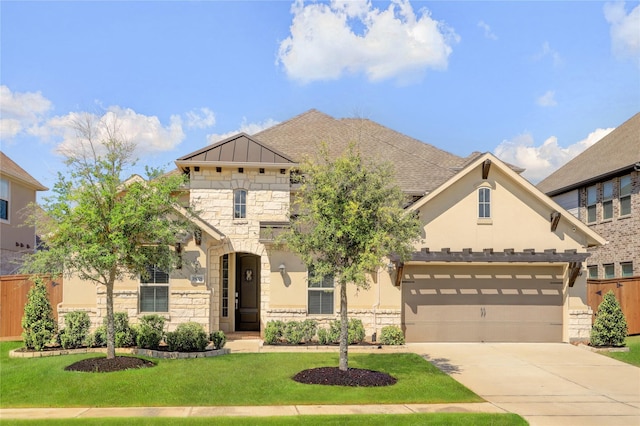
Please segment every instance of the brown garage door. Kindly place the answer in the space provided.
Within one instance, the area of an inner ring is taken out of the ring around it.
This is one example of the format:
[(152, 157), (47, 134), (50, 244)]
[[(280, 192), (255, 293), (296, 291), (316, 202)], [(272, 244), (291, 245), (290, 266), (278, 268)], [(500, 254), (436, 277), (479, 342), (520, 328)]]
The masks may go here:
[(562, 342), (563, 283), (562, 266), (489, 266), (405, 266), (403, 285), (403, 323), (407, 342)]

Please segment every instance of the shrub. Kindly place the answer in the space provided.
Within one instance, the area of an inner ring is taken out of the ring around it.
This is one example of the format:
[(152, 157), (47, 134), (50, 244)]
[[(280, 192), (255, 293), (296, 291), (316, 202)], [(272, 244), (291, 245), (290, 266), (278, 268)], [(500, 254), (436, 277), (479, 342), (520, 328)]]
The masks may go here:
[(359, 319), (353, 318), (349, 320), (348, 329), (348, 344), (352, 344), (359, 343), (363, 341), (365, 337), (365, 330), (362, 321)]
[(380, 340), (382, 344), (387, 345), (402, 345), (406, 342), (402, 331), (400, 327), (393, 325), (390, 326), (386, 326), (382, 328), (381, 333)]
[(314, 337), (315, 337), (317, 329), (317, 323), (315, 320), (307, 319), (302, 322), (301, 325), (302, 333), (302, 337), (305, 342), (311, 342)]
[(330, 323), (330, 327), (328, 333), (328, 337), (329, 343), (339, 343), (340, 338), (340, 334), (341, 324), (340, 320), (335, 320)]
[(140, 320), (140, 324), (137, 328), (136, 342), (138, 347), (146, 349), (157, 349), (164, 336), (164, 329), (165, 319), (157, 314), (143, 316)]
[(303, 336), (302, 324), (297, 321), (290, 321), (285, 324), (284, 336), (287, 343), (296, 345), (302, 342)]
[(203, 328), (200, 324), (193, 322), (188, 322), (179, 324), (175, 331), (167, 333), (166, 340), (170, 351), (190, 352), (201, 351), (205, 350), (208, 343), (207, 335)]
[(106, 326), (103, 325), (97, 328), (88, 338), (87, 345), (93, 347), (104, 347), (107, 345)]
[(615, 297), (614, 293), (610, 290), (604, 297), (598, 308), (595, 321), (591, 330), (590, 343), (594, 346), (624, 346), (624, 341), (627, 335), (628, 330), (626, 320), (619, 304)]
[[(135, 329), (130, 326), (127, 312), (114, 312), (114, 319), (115, 346), (120, 348), (121, 347), (131, 347), (136, 345), (136, 340)], [(105, 317), (104, 323), (106, 327), (107, 321)]]
[(49, 301), (46, 285), (42, 279), (38, 277), (34, 281), (34, 286), (29, 290), (26, 303), (24, 309), (24, 315), (21, 322), (23, 330), (22, 334), (25, 346), (29, 349), (33, 349), (38, 351), (42, 350), (45, 345), (51, 341), (57, 329), (57, 326), (54, 320), (52, 307)]
[(65, 323), (65, 327), (58, 336), (59, 342), (64, 349), (78, 348), (86, 344), (88, 340), (90, 325), (91, 325), (88, 313), (84, 311), (76, 311), (67, 313), (64, 319)]
[(226, 337), (223, 331), (219, 330), (210, 334), (210, 340), (212, 341), (214, 349), (219, 350), (217, 349), (222, 349), (225, 345), (226, 341)]
[(278, 343), (282, 338), (284, 334), (285, 325), (283, 321), (276, 320), (274, 321), (269, 321), (265, 328), (265, 332), (264, 343), (271, 345)]
[(329, 336), (329, 332), (326, 328), (321, 328), (317, 330), (318, 339), (318, 343), (322, 345), (326, 345), (330, 343)]

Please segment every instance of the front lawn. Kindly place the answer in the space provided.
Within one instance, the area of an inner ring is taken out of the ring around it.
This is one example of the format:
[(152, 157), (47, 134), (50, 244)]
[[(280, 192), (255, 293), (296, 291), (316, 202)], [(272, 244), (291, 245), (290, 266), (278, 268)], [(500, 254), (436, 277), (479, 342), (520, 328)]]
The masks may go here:
[(296, 373), (307, 368), (338, 365), (338, 353), (283, 353), (235, 354), (210, 358), (188, 359), (154, 359), (157, 367), (108, 373), (65, 372), (65, 367), (79, 360), (95, 356), (91, 354), (33, 358), (8, 358), (8, 351), (22, 346), (22, 342), (1, 342), (0, 347), (0, 407), (63, 407), (162, 406), (285, 405), (308, 404), (367, 404), (481, 402), (481, 398), (415, 354), (350, 354), (350, 367), (383, 371), (397, 378), (399, 382), (393, 386), (374, 388), (332, 387), (297, 383), (290, 378)]
[(611, 357), (630, 364), (640, 367), (640, 335), (633, 336), (628, 336), (625, 341), (625, 345), (629, 347), (629, 352), (601, 352), (604, 354)]

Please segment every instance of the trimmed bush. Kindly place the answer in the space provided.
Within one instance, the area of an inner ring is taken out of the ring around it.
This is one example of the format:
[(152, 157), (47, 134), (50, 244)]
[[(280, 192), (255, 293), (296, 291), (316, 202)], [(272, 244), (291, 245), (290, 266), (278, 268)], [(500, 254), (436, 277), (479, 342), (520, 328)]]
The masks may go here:
[(106, 347), (107, 343), (106, 328), (105, 324), (99, 327), (89, 336), (88, 340), (87, 345), (93, 347)]
[(362, 321), (359, 319), (353, 318), (349, 320), (348, 331), (348, 344), (360, 343), (364, 340), (365, 336), (365, 330)]
[(88, 313), (84, 311), (75, 311), (67, 313), (64, 318), (65, 327), (59, 334), (58, 339), (61, 346), (65, 349), (71, 349), (81, 347), (88, 343), (90, 325), (91, 325), (90, 319)]
[(179, 324), (175, 331), (167, 333), (166, 340), (170, 351), (189, 352), (204, 351), (208, 343), (207, 335), (203, 328), (200, 324), (193, 322), (187, 322), (185, 323)]
[(382, 327), (381, 333), (380, 340), (382, 344), (387, 345), (401, 345), (405, 344), (405, 339), (402, 331), (400, 327), (393, 325), (389, 326)]
[(317, 323), (315, 320), (307, 319), (302, 322), (301, 325), (302, 337), (304, 341), (308, 343), (312, 341), (316, 334), (317, 328)]
[(29, 291), (27, 297), (27, 301), (24, 308), (24, 315), (21, 322), (23, 330), (22, 334), (24, 342), (26, 348), (38, 351), (42, 350), (46, 344), (50, 343), (57, 330), (57, 326), (54, 320), (52, 308), (48, 298), (48, 294), (45, 282), (41, 278), (37, 277), (34, 281), (34, 285)]
[(269, 321), (266, 326), (265, 329), (264, 343), (271, 345), (276, 344), (280, 342), (284, 334), (285, 326), (285, 322), (278, 320), (273, 321)]
[(219, 330), (210, 334), (210, 340), (212, 341), (214, 349), (219, 350), (217, 349), (221, 349), (225, 346), (226, 340), (226, 336), (223, 331)]
[(329, 332), (326, 328), (321, 328), (317, 330), (318, 339), (318, 343), (321, 345), (326, 345), (330, 343), (329, 336)]
[(615, 347), (624, 346), (624, 342), (628, 332), (626, 320), (619, 304), (615, 297), (614, 293), (610, 290), (604, 297), (598, 308), (595, 321), (591, 330), (590, 343), (593, 346), (613, 346)]
[(136, 331), (136, 342), (138, 347), (146, 349), (157, 349), (164, 336), (164, 329), (165, 319), (157, 314), (143, 316), (140, 320), (140, 323)]
[(329, 343), (339, 343), (340, 337), (341, 328), (341, 324), (340, 320), (335, 320), (330, 323), (330, 325), (328, 333), (328, 337)]
[[(114, 315), (115, 347), (121, 348), (122, 347), (131, 347), (136, 345), (136, 338), (135, 329), (130, 326), (127, 312), (115, 312)], [(106, 317), (105, 319), (105, 327), (106, 325)]]
[(303, 337), (303, 333), (302, 324), (297, 321), (290, 321), (286, 323), (284, 333), (284, 337), (287, 343), (296, 345), (302, 342)]

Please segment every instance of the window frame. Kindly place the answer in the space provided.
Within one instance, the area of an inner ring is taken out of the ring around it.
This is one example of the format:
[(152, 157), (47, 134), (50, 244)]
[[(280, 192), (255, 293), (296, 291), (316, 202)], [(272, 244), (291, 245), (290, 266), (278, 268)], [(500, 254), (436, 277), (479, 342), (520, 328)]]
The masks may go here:
[(491, 205), (491, 188), (484, 186), (477, 189), (477, 202), (478, 200), (477, 209), (477, 218), (483, 220), (492, 219), (491, 210), (492, 210)]
[[(599, 273), (598, 269), (598, 265), (588, 265), (587, 267), (588, 275), (588, 279), (598, 279), (598, 273)], [(591, 273), (595, 270), (595, 274)]]
[[(246, 219), (246, 209), (247, 205), (246, 201), (247, 197), (247, 189), (236, 189), (233, 193), (233, 219)], [(240, 199), (237, 198), (240, 196)]]
[[(321, 281), (316, 281), (313, 279), (315, 274), (313, 266), (308, 268), (307, 275), (307, 315), (335, 315), (335, 277), (332, 275), (324, 275)], [(315, 297), (319, 297), (319, 312), (312, 312), (311, 306), (312, 308), (311, 298), (312, 294)], [(330, 298), (326, 299), (331, 301), (329, 309), (324, 309), (323, 302), (323, 298), (321, 293), (330, 294)]]
[[(587, 211), (586, 218), (586, 223), (588, 224), (597, 223), (597, 185), (593, 185), (586, 188), (586, 203), (585, 201)], [(591, 213), (593, 213), (593, 220), (591, 217)]]
[[(628, 261), (626, 262), (620, 262), (621, 272), (621, 277), (630, 277), (634, 276), (633, 273), (633, 263), (632, 261)], [(630, 272), (625, 272), (625, 267), (630, 267)]]
[[(615, 278), (615, 264), (613, 263), (609, 263), (607, 264), (603, 264), (604, 278), (605, 279), (611, 279)], [(611, 272), (609, 275), (608, 271), (608, 268), (611, 268)]]
[(229, 285), (230, 281), (229, 272), (230, 259), (228, 254), (224, 254), (221, 258), (221, 315), (224, 319), (229, 317)]
[[(4, 210), (6, 217), (0, 216), (0, 222), (5, 223), (10, 223), (11, 216), (10, 212), (11, 198), (11, 183), (8, 179), (0, 178), (0, 204), (4, 204)], [(3, 210), (0, 206), (0, 212)]]
[[(618, 186), (619, 208), (619, 217), (626, 217), (631, 215), (631, 204), (632, 182), (631, 175), (621, 176), (618, 181)], [(625, 187), (629, 190), (623, 192), (623, 180), (628, 179), (628, 185)], [(628, 212), (624, 213), (623, 210), (623, 205), (626, 206), (628, 205)]]
[(614, 215), (613, 212), (613, 201), (614, 197), (613, 192), (614, 184), (612, 180), (603, 182), (602, 187), (602, 220), (605, 221), (612, 220)]
[[(169, 313), (170, 309), (170, 293), (169, 289), (170, 285), (170, 279), (169, 274), (161, 270), (154, 265), (152, 265), (147, 267), (150, 274), (150, 278), (144, 278), (141, 274), (140, 278), (138, 304), (138, 313)], [(166, 310), (160, 310), (157, 308), (158, 302), (158, 295), (157, 293), (159, 289), (166, 291)], [(147, 310), (143, 306), (143, 298), (147, 297), (153, 297), (153, 310)], [(153, 296), (144, 295), (145, 291), (142, 289), (148, 290), (153, 288)]]

